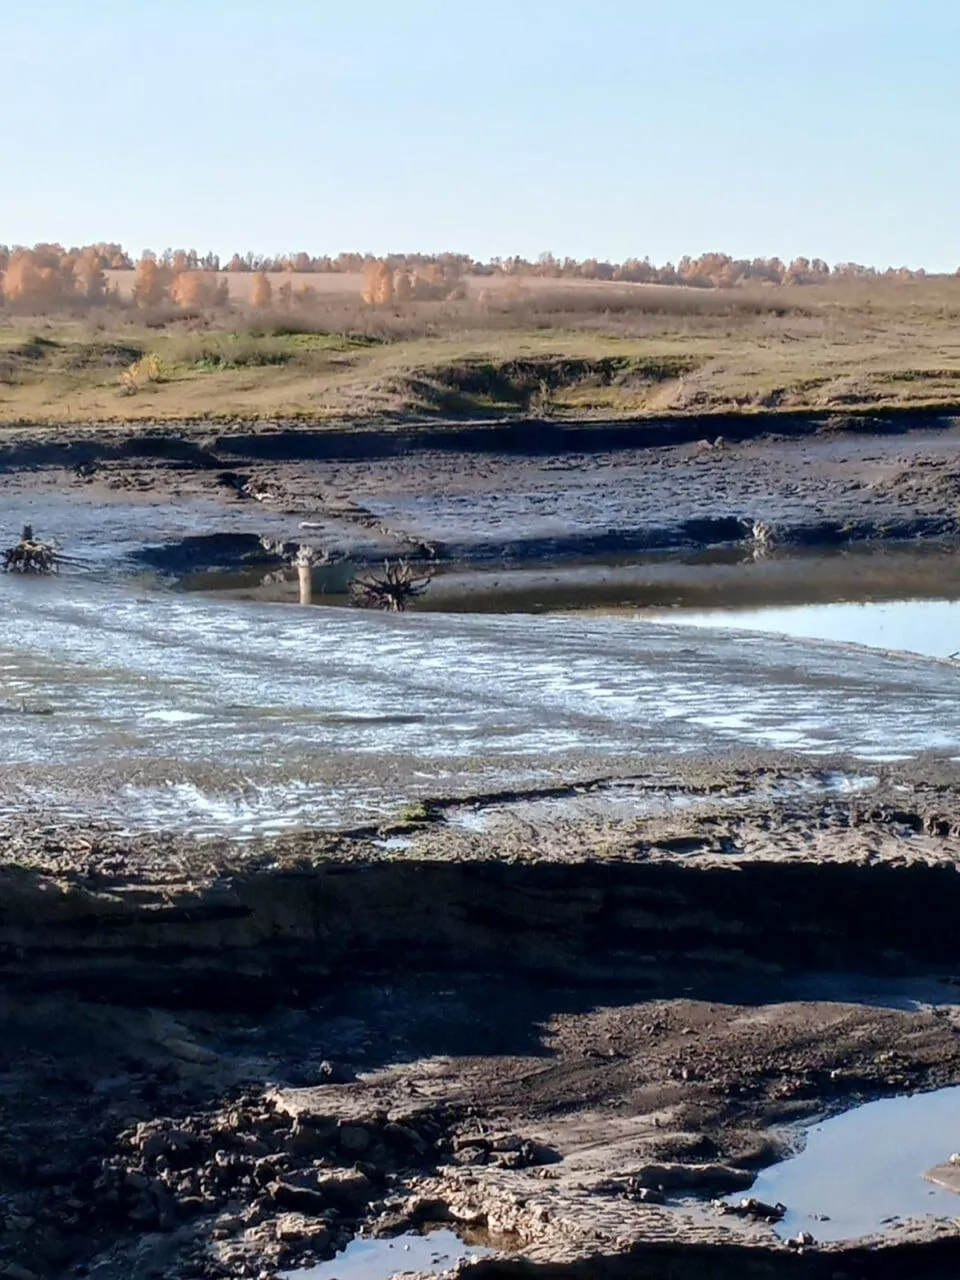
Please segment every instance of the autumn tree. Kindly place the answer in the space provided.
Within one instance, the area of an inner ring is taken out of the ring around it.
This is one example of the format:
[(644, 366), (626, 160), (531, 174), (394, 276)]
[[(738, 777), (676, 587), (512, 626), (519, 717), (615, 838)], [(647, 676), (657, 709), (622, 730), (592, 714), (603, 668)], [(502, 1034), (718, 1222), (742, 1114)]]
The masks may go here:
[(376, 259), (366, 264), (363, 272), (362, 299), (369, 305), (390, 305), (394, 300), (394, 285), (393, 272), (386, 260)]
[(7, 301), (45, 308), (60, 302), (64, 295), (64, 281), (60, 272), (59, 259), (62, 254), (53, 255), (44, 251), (48, 247), (42, 246), (37, 250), (15, 248), (11, 254), (3, 279), (3, 294)]
[(373, 259), (364, 264), (362, 276), (361, 293), (362, 300), (368, 305), (376, 304), (381, 265), (380, 261)]
[(397, 302), (402, 303), (409, 301), (413, 298), (413, 289), (412, 280), (409, 272), (405, 269), (401, 269), (395, 274), (394, 281), (394, 295)]
[(250, 295), (250, 305), (256, 309), (267, 310), (272, 306), (273, 298), (273, 289), (267, 274), (261, 271), (254, 276)]
[[(199, 307), (212, 307), (224, 305), (229, 299), (229, 288), (225, 280), (221, 282), (216, 273), (196, 269), (189, 268), (174, 272), (170, 290), (170, 298), (177, 306), (194, 308)], [(174, 261), (178, 260), (175, 253)]]
[(92, 246), (81, 251), (72, 265), (72, 276), (75, 295), (91, 302), (101, 301), (105, 297), (107, 290), (101, 255), (96, 247)]
[(167, 295), (168, 285), (168, 272), (152, 255), (144, 254), (137, 264), (133, 295), (133, 299), (136, 305), (143, 307), (155, 306), (163, 302)]

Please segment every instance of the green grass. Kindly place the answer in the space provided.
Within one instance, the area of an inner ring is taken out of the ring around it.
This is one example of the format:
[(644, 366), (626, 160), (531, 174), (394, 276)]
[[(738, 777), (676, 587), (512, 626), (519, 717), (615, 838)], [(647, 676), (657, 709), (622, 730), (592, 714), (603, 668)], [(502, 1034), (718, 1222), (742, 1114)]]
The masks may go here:
[(687, 299), (676, 315), (589, 305), (559, 315), (528, 297), (510, 314), (438, 305), (409, 312), (352, 311), (339, 317), (343, 329), (326, 332), (322, 315), (306, 318), (226, 319), (219, 329), (212, 320), (167, 319), (151, 326), (131, 312), (89, 320), (0, 317), (0, 422), (264, 419), (293, 415), (322, 424), (488, 416), (598, 418), (727, 411), (766, 413), (779, 410), (924, 405), (956, 406), (960, 400), (960, 280), (905, 288), (881, 285), (805, 289), (789, 307), (720, 307), (721, 298)]

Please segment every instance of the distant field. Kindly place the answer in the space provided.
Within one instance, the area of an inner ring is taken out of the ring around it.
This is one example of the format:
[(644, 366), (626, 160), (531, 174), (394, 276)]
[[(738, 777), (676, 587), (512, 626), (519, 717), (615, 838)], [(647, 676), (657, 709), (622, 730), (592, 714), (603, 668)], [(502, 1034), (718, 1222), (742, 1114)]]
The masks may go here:
[[(362, 274), (299, 274), (272, 272), (267, 274), (275, 290), (287, 281), (298, 287), (307, 284), (323, 295), (340, 294), (358, 298), (361, 292)], [(229, 282), (231, 300), (244, 304), (248, 301), (255, 273), (241, 272), (220, 272), (220, 276)], [(127, 299), (131, 297), (135, 279), (135, 272), (131, 270), (109, 270), (104, 273), (111, 288), (116, 287), (121, 297)]]
[[(583, 419), (724, 411), (767, 414), (789, 409), (847, 410), (928, 405), (960, 406), (960, 279), (838, 281), (821, 285), (719, 290), (572, 281), (473, 278), (465, 300), (367, 308), (361, 301), (359, 275), (274, 275), (274, 283), (309, 284), (319, 295), (305, 310), (254, 312), (243, 304), (253, 276), (230, 274), (234, 310), (184, 315), (169, 307), (150, 316), (126, 307), (92, 308), (85, 317), (0, 315), (0, 421), (121, 420), (301, 416), (321, 422), (528, 415)], [(132, 272), (111, 273), (124, 290), (132, 286)]]
[[(464, 276), (460, 282), (471, 298), (485, 292), (496, 298), (509, 293), (532, 295), (558, 290), (582, 293), (598, 290), (608, 296), (629, 296), (641, 291), (672, 294), (681, 293), (704, 294), (704, 290), (681, 285), (669, 286), (565, 278), (557, 279), (542, 279), (534, 277), (480, 276)], [(356, 299), (360, 297), (363, 281), (362, 273), (344, 273), (340, 274), (268, 272), (267, 277), (275, 291), (288, 282), (296, 289), (307, 286), (326, 298), (335, 295)], [(255, 273), (249, 272), (219, 272), (219, 278), (227, 280), (232, 301), (241, 304), (248, 303)], [(104, 273), (110, 287), (117, 289), (121, 298), (129, 299), (132, 295), (136, 273), (131, 270), (108, 270)]]

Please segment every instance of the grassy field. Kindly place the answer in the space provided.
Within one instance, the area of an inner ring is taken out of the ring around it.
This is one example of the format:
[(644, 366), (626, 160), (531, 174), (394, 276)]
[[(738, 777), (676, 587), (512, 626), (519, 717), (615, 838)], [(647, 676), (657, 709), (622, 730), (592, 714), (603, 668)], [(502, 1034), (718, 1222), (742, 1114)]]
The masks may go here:
[(501, 283), (482, 301), (475, 292), (462, 302), (422, 303), (384, 309), (364, 307), (347, 277), (326, 276), (326, 291), (308, 313), (256, 315), (238, 301), (228, 313), (182, 316), (172, 312), (146, 316), (130, 308), (99, 309), (82, 316), (0, 316), (0, 423), (303, 417), (321, 422), (532, 414), (547, 417), (609, 417), (730, 410), (761, 412), (805, 408), (847, 410), (870, 407), (960, 405), (960, 279), (849, 281), (827, 285), (727, 291), (535, 281)]

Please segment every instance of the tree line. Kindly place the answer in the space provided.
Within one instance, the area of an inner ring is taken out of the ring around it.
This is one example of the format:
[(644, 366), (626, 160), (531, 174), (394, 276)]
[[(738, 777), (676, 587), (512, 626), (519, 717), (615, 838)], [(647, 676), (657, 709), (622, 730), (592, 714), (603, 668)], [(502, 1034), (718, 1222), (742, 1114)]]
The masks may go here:
[(464, 297), (464, 277), (499, 277), (552, 280), (575, 279), (713, 288), (757, 282), (773, 285), (814, 284), (834, 279), (885, 278), (917, 279), (927, 272), (906, 267), (881, 269), (850, 262), (831, 265), (820, 258), (797, 257), (788, 263), (778, 258), (735, 259), (724, 253), (709, 253), (655, 266), (650, 260), (633, 258), (617, 263), (595, 259), (558, 258), (547, 252), (532, 261), (518, 256), (480, 261), (463, 254), (391, 254), (382, 258), (354, 253), (315, 257), (305, 253), (272, 257), (235, 254), (223, 265), (218, 254), (179, 249), (157, 254), (146, 249), (136, 261), (118, 244), (105, 242), (70, 249), (56, 243), (39, 243), (32, 247), (0, 245), (0, 290), (5, 301), (49, 307), (72, 301), (103, 303), (120, 300), (116, 285), (108, 283), (106, 272), (134, 272), (133, 301), (146, 307), (167, 302), (184, 307), (216, 306), (229, 302), (229, 274), (252, 273), (249, 301), (257, 308), (305, 306), (315, 299), (315, 291), (307, 284), (296, 285), (288, 279), (275, 288), (269, 275), (360, 274), (362, 298), (372, 305)]

